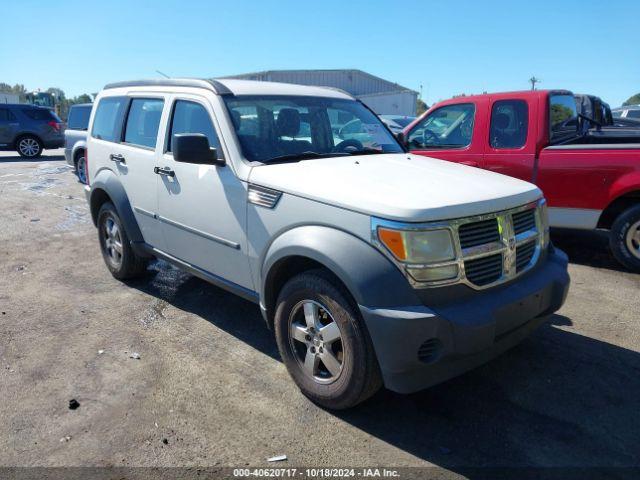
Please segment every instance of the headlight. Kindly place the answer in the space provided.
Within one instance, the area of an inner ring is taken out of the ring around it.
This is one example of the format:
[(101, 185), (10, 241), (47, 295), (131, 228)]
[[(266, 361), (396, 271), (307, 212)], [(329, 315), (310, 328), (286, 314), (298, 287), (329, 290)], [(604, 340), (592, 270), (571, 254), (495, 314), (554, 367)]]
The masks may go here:
[(397, 230), (385, 227), (378, 227), (378, 236), (382, 244), (386, 246), (395, 257), (402, 262), (414, 264), (424, 264), (449, 261), (455, 259), (455, 255), (452, 236), (449, 229), (426, 230), (426, 231)]
[(549, 244), (550, 242), (550, 231), (549, 224), (548, 209), (547, 204), (545, 199), (541, 199), (539, 205), (539, 209), (538, 209), (540, 221), (540, 225), (542, 230), (542, 246), (544, 250)]

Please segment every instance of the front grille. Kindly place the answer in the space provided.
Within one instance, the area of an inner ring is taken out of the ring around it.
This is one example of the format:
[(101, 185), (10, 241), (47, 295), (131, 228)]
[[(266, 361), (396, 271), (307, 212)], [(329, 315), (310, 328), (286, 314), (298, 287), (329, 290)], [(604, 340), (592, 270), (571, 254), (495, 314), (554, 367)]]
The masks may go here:
[(513, 225), (515, 234), (517, 235), (530, 230), (534, 230), (536, 226), (535, 221), (535, 210), (531, 209), (512, 214)]
[(472, 260), (468, 260), (464, 262), (466, 277), (472, 283), (478, 286), (482, 286), (490, 284), (500, 279), (503, 269), (503, 259), (502, 253), (496, 254)]
[(463, 249), (485, 244), (500, 241), (500, 235), (498, 227), (498, 223), (496, 218), (461, 225), (458, 230), (461, 248)]
[(537, 242), (534, 241), (518, 246), (516, 250), (516, 272), (520, 272), (529, 265), (533, 257), (535, 252), (536, 243)]

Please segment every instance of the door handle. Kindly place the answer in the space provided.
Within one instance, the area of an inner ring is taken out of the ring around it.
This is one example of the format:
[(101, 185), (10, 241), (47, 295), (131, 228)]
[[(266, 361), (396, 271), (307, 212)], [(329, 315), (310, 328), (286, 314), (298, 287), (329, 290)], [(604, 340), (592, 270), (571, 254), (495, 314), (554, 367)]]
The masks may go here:
[(112, 161), (124, 164), (126, 163), (125, 158), (123, 155), (119, 154), (110, 154), (109, 158)]
[(154, 167), (154, 173), (165, 176), (174, 177), (175, 177), (175, 172), (171, 169), (168, 167), (164, 167), (162, 168), (158, 167)]
[(479, 167), (479, 165), (477, 161), (470, 160), (468, 161), (464, 161), (458, 162), (461, 164), (474, 167)]

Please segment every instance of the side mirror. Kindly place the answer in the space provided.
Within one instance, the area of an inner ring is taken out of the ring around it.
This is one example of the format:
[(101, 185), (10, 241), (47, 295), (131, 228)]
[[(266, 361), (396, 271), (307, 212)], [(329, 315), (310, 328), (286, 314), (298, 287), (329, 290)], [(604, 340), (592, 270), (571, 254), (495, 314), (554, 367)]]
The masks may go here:
[(211, 148), (206, 135), (197, 133), (173, 134), (172, 145), (173, 156), (175, 161), (180, 162), (198, 164), (208, 164), (221, 166), (225, 165), (224, 159), (218, 158), (217, 149)]
[(403, 131), (400, 131), (394, 134), (397, 141), (406, 149), (407, 147), (406, 139), (405, 135)]

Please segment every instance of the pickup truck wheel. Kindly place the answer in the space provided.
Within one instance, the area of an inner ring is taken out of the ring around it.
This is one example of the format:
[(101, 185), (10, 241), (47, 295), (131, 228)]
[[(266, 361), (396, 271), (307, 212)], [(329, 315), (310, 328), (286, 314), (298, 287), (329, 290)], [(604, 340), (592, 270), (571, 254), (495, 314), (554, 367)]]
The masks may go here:
[(380, 372), (370, 339), (357, 310), (344, 290), (329, 273), (323, 270), (312, 270), (298, 275), (289, 280), (282, 289), (278, 298), (274, 322), (277, 343), (282, 359), (290, 374), (304, 395), (321, 406), (332, 409), (345, 409), (364, 401), (376, 392), (382, 384)]
[(626, 210), (614, 221), (610, 235), (610, 247), (615, 258), (623, 265), (630, 270), (636, 272), (640, 272), (640, 204)]
[(109, 202), (105, 202), (102, 206), (98, 214), (98, 230), (101, 249), (104, 261), (112, 275), (117, 279), (121, 280), (133, 278), (141, 276), (146, 270), (146, 260), (136, 255), (131, 246), (125, 229), (113, 204)]
[(86, 161), (84, 153), (79, 154), (75, 164), (76, 164), (76, 173), (79, 181), (84, 184), (88, 184), (87, 183)]
[(42, 153), (43, 149), (43, 145), (41, 141), (37, 138), (30, 135), (26, 135), (19, 138), (16, 144), (17, 152), (18, 150), (19, 155), (25, 158), (35, 158), (39, 157)]

